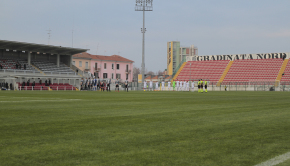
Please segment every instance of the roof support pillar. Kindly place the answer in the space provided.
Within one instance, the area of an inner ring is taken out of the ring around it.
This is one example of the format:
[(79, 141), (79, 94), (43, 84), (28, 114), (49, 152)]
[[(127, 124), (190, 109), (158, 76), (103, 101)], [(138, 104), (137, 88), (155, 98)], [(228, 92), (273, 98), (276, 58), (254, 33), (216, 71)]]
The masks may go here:
[(31, 65), (31, 53), (32, 52), (28, 51), (28, 59), (27, 57), (28, 61), (28, 65)]
[(2, 49), (1, 52), (1, 56), (4, 57), (4, 51), (6, 50)]
[(57, 67), (60, 67), (60, 54), (57, 54)]
[(72, 68), (72, 65), (73, 57), (74, 56), (70, 55), (70, 59), (69, 64), (70, 68)]
[(21, 55), (21, 51), (17, 51), (18, 55), (18, 57), (19, 59)]

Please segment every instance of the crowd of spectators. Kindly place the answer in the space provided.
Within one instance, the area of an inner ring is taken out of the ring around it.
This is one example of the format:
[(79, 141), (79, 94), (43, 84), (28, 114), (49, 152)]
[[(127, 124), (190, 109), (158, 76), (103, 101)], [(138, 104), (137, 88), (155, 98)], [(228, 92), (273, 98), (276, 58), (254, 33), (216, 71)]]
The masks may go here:
[(90, 90), (94, 91), (99, 90), (103, 91), (108, 90), (106, 91), (111, 91), (111, 90), (110, 86), (112, 82), (111, 83), (111, 79), (107, 79), (106, 81), (105, 79), (101, 80), (98, 76), (98, 78), (92, 77), (88, 78), (82, 78), (81, 82), (80, 86), (81, 84), (81, 90)]

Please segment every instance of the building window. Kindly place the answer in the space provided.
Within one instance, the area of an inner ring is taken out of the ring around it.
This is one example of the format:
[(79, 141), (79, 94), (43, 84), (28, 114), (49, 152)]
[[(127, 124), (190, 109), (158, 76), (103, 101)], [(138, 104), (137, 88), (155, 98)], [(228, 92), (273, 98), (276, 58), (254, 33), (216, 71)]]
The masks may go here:
[(88, 66), (88, 62), (85, 62), (85, 66), (87, 70), (89, 67)]
[(104, 69), (106, 69), (106, 63), (104, 63)]
[(95, 69), (96, 71), (98, 67), (98, 63), (95, 63)]
[(114, 70), (114, 64), (112, 64), (112, 70)]
[(120, 68), (120, 64), (117, 64), (117, 70), (121, 69)]
[(72, 64), (75, 65), (75, 61), (74, 60)]
[(82, 61), (79, 61), (79, 67), (82, 67)]
[(111, 78), (112, 79), (114, 79), (114, 73), (112, 73)]
[(116, 74), (116, 79), (121, 79), (121, 74)]
[(106, 79), (107, 77), (107, 73), (103, 73), (103, 79)]
[(128, 74), (126, 74), (126, 80), (128, 80)]

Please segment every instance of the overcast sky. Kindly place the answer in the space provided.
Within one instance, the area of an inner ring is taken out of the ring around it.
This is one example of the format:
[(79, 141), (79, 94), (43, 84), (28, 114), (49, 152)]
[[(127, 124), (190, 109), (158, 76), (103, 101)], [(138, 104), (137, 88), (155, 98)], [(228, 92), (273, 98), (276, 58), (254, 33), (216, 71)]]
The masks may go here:
[[(199, 55), (257, 53), (290, 52), (290, 9), (290, 0), (284, 0), (174, 0), (153, 0), (153, 12), (146, 12), (146, 53), (145, 60), (147, 70), (157, 71), (166, 69), (166, 49), (168, 41), (180, 41), (182, 46), (189, 46), (193, 44), (199, 48)], [(89, 54), (108, 55), (118, 54), (134, 61), (136, 67), (141, 67), (142, 45), (142, 36), (141, 32), (142, 22), (142, 12), (135, 12), (135, 0), (0, 0), (0, 40), (6, 40), (28, 42), (42, 44), (48, 44), (48, 29), (51, 29), (50, 45), (72, 46), (72, 30), (74, 30), (74, 47), (90, 49)]]

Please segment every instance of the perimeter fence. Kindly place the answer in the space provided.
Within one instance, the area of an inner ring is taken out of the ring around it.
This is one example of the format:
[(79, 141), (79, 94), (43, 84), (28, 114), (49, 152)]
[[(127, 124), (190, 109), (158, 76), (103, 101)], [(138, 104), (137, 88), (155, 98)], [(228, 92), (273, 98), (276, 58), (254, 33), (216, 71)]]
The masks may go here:
[[(219, 84), (218, 82), (210, 82), (209, 80), (207, 87), (208, 91), (290, 91), (290, 81), (288, 82), (275, 82), (271, 81), (255, 82), (228, 82)], [(131, 82), (133, 83), (129, 83), (129, 90), (156, 90), (173, 91), (172, 82), (168, 88), (168, 82), (164, 83), (164, 88), (162, 88), (162, 82), (157, 82), (158, 86), (157, 87), (156, 82), (153, 82), (153, 86), (151, 88), (149, 83), (148, 81), (144, 87), (144, 83)], [(193, 90), (192, 81), (188, 81), (189, 84), (185, 86), (183, 83), (181, 88), (181, 86), (175, 87), (176, 91), (178, 87), (178, 90), (183, 91)], [(194, 80), (194, 91), (198, 91), (198, 82)], [(202, 87), (205, 88), (205, 86)]]

